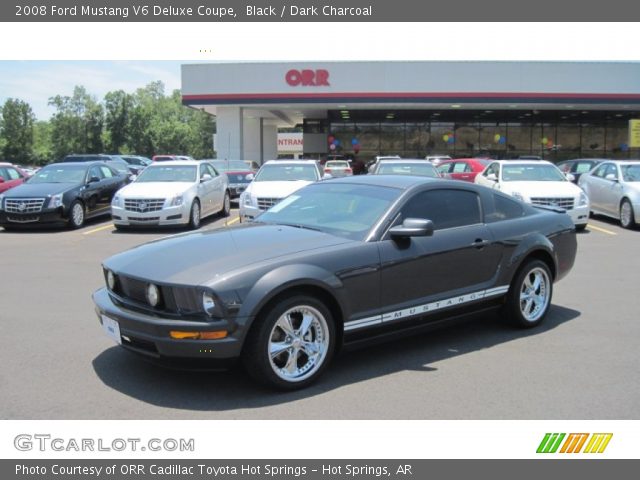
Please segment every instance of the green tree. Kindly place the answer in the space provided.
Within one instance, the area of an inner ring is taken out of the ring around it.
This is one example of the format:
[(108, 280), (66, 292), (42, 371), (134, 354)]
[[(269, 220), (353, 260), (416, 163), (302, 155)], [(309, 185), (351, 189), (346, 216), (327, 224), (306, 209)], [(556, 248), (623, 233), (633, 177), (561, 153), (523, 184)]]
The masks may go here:
[(130, 121), (130, 112), (133, 107), (133, 97), (122, 90), (108, 92), (105, 96), (105, 112), (106, 110), (105, 123), (106, 134), (105, 145), (108, 152), (115, 153), (120, 153), (127, 143), (128, 128)]
[(52, 151), (55, 158), (59, 158), (71, 153), (99, 153), (103, 151), (103, 144), (102, 137), (104, 121), (104, 108), (81, 86), (76, 86), (71, 97), (58, 95), (49, 99), (49, 104), (55, 107), (57, 111), (51, 119), (51, 133)]
[(52, 126), (49, 121), (37, 121), (34, 125), (34, 152), (33, 163), (40, 165), (44, 165), (54, 160), (53, 148), (51, 140), (51, 134)]
[(16, 163), (26, 163), (30, 162), (33, 156), (33, 136), (35, 116), (29, 104), (23, 101), (16, 99), (8, 99), (2, 107), (2, 118), (0, 135), (3, 139), (2, 152), (4, 159)]

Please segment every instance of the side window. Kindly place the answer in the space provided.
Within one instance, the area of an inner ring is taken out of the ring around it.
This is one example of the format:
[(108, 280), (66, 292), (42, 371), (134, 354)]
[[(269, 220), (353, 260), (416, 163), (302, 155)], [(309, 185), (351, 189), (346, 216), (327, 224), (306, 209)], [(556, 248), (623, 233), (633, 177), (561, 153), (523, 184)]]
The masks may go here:
[(572, 166), (570, 162), (564, 162), (556, 165), (563, 173), (567, 173), (571, 171)]
[(497, 175), (495, 176), (499, 179), (499, 164), (497, 163), (492, 163), (485, 171), (483, 175), (486, 177), (491, 174)]
[(8, 168), (7, 170), (9, 178), (12, 180), (17, 180), (21, 178), (21, 176), (19, 172), (16, 169), (12, 168)]
[(111, 178), (114, 176), (112, 171), (109, 167), (105, 166), (101, 166), (100, 169), (105, 179), (106, 178)]
[(494, 212), (491, 214), (486, 216), (486, 222), (489, 223), (522, 217), (524, 214), (524, 209), (519, 203), (504, 195), (503, 195), (497, 193), (493, 194), (494, 204)]
[(450, 173), (451, 168), (452, 164), (445, 164), (437, 167), (438, 172), (443, 173)]
[(104, 177), (99, 166), (94, 166), (90, 169), (88, 178), (90, 179), (94, 177), (98, 177), (101, 181)]
[(604, 165), (600, 165), (593, 173), (593, 177), (594, 176), (601, 178), (604, 178), (605, 176), (605, 172), (609, 164), (602, 164)]
[(417, 193), (402, 209), (402, 219), (409, 218), (423, 218), (433, 221), (435, 230), (437, 230), (481, 223), (480, 202), (477, 193), (466, 190), (446, 190), (440, 189)]
[(216, 176), (217, 176), (214, 170), (209, 164), (203, 163), (201, 166), (200, 178), (202, 179), (205, 175), (209, 174), (212, 178)]
[(214, 177), (219, 176), (219, 172), (216, 169), (216, 168), (209, 164), (207, 164), (208, 171), (209, 171), (213, 178)]
[(467, 164), (464, 162), (455, 162), (453, 168), (453, 173), (462, 173), (470, 171)]
[(615, 179), (618, 179), (619, 176), (618, 175), (617, 169), (615, 165), (610, 163), (611, 164), (607, 164), (607, 167), (605, 173), (605, 178), (609, 175), (614, 175)]
[(4, 180), (8, 180), (9, 176), (8, 169), (4, 167), (0, 167), (0, 178), (3, 178)]

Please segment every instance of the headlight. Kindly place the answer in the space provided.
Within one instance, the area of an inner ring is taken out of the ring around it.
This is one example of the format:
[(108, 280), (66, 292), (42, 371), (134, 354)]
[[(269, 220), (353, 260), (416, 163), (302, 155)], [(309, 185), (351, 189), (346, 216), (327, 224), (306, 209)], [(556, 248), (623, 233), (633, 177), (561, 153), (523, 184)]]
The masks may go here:
[(203, 310), (210, 316), (212, 316), (216, 308), (216, 304), (215, 300), (213, 296), (210, 292), (203, 292), (202, 297), (202, 302)]
[(146, 293), (146, 297), (148, 302), (152, 307), (156, 307), (159, 304), (160, 300), (160, 294), (159, 290), (157, 286), (153, 284), (149, 284), (147, 287)]
[(518, 200), (522, 201), (524, 202), (525, 200), (522, 194), (518, 192), (512, 192), (511, 195)]
[(178, 195), (171, 199), (170, 204), (170, 206), (179, 206), (183, 204), (184, 200), (183, 196), (182, 195)]
[(578, 206), (583, 206), (588, 205), (589, 200), (588, 199), (587, 195), (583, 192), (581, 192), (579, 198), (578, 202)]
[(3, 210), (4, 199), (4, 195), (0, 195), (0, 211)]
[(112, 271), (108, 270), (107, 271), (107, 276), (106, 274), (107, 280), (107, 285), (109, 289), (113, 291), (115, 289), (116, 281), (115, 275), (114, 275)]
[(62, 206), (62, 200), (63, 194), (56, 194), (58, 195), (53, 195), (50, 200), (48, 206), (49, 209), (56, 208)]
[(252, 206), (251, 195), (250, 193), (244, 193), (243, 195), (243, 199), (242, 204), (245, 206)]
[(123, 197), (120, 195), (116, 194), (113, 198), (112, 201), (112, 205), (118, 207), (122, 207), (123, 205)]

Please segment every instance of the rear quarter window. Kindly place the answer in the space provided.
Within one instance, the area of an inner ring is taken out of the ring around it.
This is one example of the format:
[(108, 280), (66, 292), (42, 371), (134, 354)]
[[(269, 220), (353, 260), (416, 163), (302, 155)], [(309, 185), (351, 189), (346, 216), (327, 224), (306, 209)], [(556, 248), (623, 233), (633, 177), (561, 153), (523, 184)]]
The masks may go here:
[(492, 223), (500, 221), (519, 218), (525, 216), (525, 211), (522, 205), (518, 202), (504, 195), (496, 194), (492, 195), (494, 207), (493, 212), (487, 213), (485, 219), (486, 223)]

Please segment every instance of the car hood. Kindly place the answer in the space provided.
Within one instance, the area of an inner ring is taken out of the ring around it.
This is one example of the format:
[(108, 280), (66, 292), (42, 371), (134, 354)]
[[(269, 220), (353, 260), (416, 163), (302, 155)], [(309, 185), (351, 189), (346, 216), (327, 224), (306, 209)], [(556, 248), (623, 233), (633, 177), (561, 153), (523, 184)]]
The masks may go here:
[(573, 197), (579, 195), (582, 190), (573, 183), (566, 181), (520, 181), (516, 182), (503, 182), (501, 185), (501, 191), (511, 194), (515, 191), (526, 197), (562, 197), (569, 196)]
[(34, 184), (28, 183), (24, 183), (13, 188), (6, 193), (7, 197), (18, 197), (22, 198), (43, 197), (59, 194), (80, 186), (80, 184), (72, 183), (40, 183)]
[(302, 180), (297, 180), (295, 181), (273, 181), (257, 182), (253, 181), (247, 189), (253, 197), (262, 197), (283, 198), (298, 190), (314, 182)]
[(183, 194), (185, 192), (195, 184), (188, 182), (134, 182), (120, 189), (118, 194), (124, 197), (149, 198), (168, 198)]
[(316, 231), (294, 227), (256, 223), (235, 226), (230, 228), (176, 235), (142, 245), (107, 259), (103, 265), (116, 273), (140, 279), (145, 279), (167, 284), (194, 285), (202, 285), (211, 284), (222, 279), (229, 272), (251, 265), (256, 265), (287, 255), (300, 254), (300, 260), (304, 261), (304, 252), (351, 242), (347, 239)]

